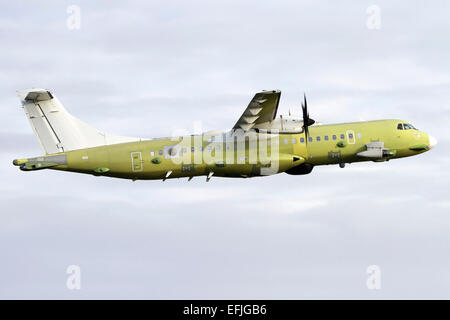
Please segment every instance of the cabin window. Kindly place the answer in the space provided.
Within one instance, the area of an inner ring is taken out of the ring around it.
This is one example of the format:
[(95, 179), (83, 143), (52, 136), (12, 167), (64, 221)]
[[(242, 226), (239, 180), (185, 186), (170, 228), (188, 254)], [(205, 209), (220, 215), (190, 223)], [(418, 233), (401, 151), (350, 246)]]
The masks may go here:
[(191, 147), (191, 152), (194, 152), (195, 150), (195, 148), (193, 147)]
[(219, 145), (217, 145), (216, 148), (217, 151), (220, 151), (221, 150), (221, 146)]
[(284, 144), (287, 145), (288, 144), (288, 140), (286, 139), (284, 139)]
[(200, 146), (199, 148), (200, 150), (198, 151), (203, 152), (204, 149), (203, 146)]
[(348, 136), (349, 136), (349, 140), (352, 140), (354, 138), (353, 133), (349, 133)]
[(357, 134), (357, 138), (361, 138), (362, 136), (362, 134), (358, 132)]
[(340, 139), (344, 140), (345, 139), (345, 135), (343, 134), (341, 134), (340, 137)]
[(212, 146), (208, 146), (207, 149), (208, 151), (212, 151)]
[(334, 134), (332, 137), (333, 140), (336, 140), (337, 138), (336, 134), (335, 136)]
[(161, 150), (159, 150), (158, 153), (161, 157), (163, 155), (163, 151)]
[(150, 157), (151, 155), (153, 157), (155, 154), (154, 150), (153, 152), (152, 150), (150, 153)]
[(320, 136), (317, 136), (316, 139), (317, 142), (320, 142)]
[(327, 141), (329, 140), (328, 136), (324, 136), (324, 140)]
[(305, 142), (305, 140), (302, 136), (302, 138), (300, 138), (300, 142), (303, 143)]
[(313, 138), (311, 137), (309, 137), (308, 140), (309, 142), (313, 142)]
[(403, 126), (400, 122), (397, 127), (398, 130), (403, 130)]
[(292, 139), (292, 144), (296, 144), (296, 142), (297, 142), (295, 138)]

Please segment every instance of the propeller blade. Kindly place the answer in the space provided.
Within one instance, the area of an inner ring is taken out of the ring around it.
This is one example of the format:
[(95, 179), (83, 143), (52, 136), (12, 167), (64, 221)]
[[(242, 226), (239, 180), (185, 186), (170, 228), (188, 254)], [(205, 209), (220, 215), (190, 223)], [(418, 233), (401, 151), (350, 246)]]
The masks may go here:
[(306, 94), (304, 94), (304, 100), (302, 104), (303, 123), (303, 126), (305, 134), (305, 139), (306, 145), (308, 142), (309, 132), (308, 127), (310, 122), (309, 115), (307, 108), (307, 105)]
[(307, 111), (307, 104), (306, 95), (304, 92), (304, 103), (306, 116), (309, 117), (309, 115)]

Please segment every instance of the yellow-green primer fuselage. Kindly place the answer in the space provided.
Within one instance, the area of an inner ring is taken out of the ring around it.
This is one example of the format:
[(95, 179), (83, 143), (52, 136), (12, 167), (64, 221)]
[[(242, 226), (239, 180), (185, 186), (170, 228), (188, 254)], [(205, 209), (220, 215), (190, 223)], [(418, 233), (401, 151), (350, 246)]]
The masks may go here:
[[(251, 138), (244, 138), (241, 142), (234, 140), (207, 139), (203, 136), (194, 136), (146, 140), (88, 148), (34, 158), (15, 160), (13, 164), (20, 165), (22, 170), (34, 170), (44, 168), (128, 179), (164, 179), (199, 176), (242, 177), (252, 177), (283, 172), (294, 174), (305, 174), (311, 172), (312, 168), (318, 165), (341, 164), (363, 161), (383, 161), (416, 155), (427, 151), (434, 146), (433, 139), (426, 133), (413, 128), (400, 130), (398, 126), (407, 122), (400, 120), (380, 120), (373, 121), (311, 126), (309, 130), (309, 140), (305, 141), (305, 133), (290, 134), (284, 133), (270, 135), (254, 132)], [(382, 157), (366, 157), (357, 154), (368, 150), (368, 145), (378, 142), (384, 143), (384, 152)], [(276, 148), (276, 167), (260, 154), (271, 154)], [(179, 149), (180, 155), (173, 157), (170, 148), (179, 144), (182, 140), (186, 145), (181, 144)], [(268, 173), (263, 169), (276, 168)]]

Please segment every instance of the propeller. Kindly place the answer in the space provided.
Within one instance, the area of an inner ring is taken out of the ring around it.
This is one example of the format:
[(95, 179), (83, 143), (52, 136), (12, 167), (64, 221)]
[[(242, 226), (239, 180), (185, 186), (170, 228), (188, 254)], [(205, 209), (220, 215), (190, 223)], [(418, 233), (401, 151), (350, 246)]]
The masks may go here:
[(303, 127), (305, 134), (306, 143), (308, 143), (309, 132), (308, 127), (314, 124), (315, 122), (313, 119), (309, 118), (309, 113), (307, 109), (307, 105), (306, 94), (304, 94), (304, 101), (302, 104), (303, 122)]

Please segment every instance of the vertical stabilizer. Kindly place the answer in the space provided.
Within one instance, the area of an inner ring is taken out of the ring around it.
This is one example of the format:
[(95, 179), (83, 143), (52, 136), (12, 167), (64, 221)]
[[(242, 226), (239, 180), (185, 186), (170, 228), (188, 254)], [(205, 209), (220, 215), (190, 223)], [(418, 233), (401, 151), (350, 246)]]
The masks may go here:
[(50, 92), (44, 89), (31, 89), (18, 91), (18, 95), (21, 100), (24, 110), (34, 132), (43, 150), (47, 154), (51, 154), (80, 149), (112, 144), (136, 141), (140, 140), (139, 138), (108, 135), (100, 132), (93, 127), (70, 115), (56, 97)]

